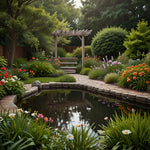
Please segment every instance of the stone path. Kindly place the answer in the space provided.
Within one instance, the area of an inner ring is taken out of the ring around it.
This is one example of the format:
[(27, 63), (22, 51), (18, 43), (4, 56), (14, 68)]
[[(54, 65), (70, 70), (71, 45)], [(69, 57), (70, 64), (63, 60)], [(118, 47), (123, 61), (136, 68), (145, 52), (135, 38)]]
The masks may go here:
[[(118, 98), (129, 99), (133, 99), (133, 101), (150, 105), (150, 93), (146, 92), (141, 92), (129, 89), (121, 88), (119, 86), (111, 84), (107, 84), (102, 81), (98, 80), (93, 80), (88, 78), (88, 76), (84, 75), (74, 74), (70, 74), (76, 78), (76, 82), (74, 83), (66, 83), (68, 82), (62, 83), (63, 82), (59, 83), (57, 82), (43, 83), (41, 85), (42, 89), (58, 88), (63, 87), (68, 88), (72, 88), (74, 87), (79, 89), (83, 89), (98, 93), (106, 95), (113, 96)], [(11, 112), (17, 109), (17, 106), (14, 104), (16, 100), (17, 99), (15, 95), (11, 95), (13, 96), (6, 96), (1, 100), (0, 101), (0, 111), (5, 109), (7, 112), (8, 110)], [(25, 85), (26, 91), (23, 96), (27, 96), (37, 92), (38, 91), (38, 87), (32, 87), (32, 85), (31, 84), (27, 84)]]

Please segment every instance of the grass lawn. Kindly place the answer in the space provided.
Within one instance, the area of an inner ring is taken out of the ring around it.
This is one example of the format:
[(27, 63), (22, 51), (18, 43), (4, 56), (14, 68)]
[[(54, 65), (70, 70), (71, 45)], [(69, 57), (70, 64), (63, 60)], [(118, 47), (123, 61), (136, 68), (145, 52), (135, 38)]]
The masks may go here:
[(36, 77), (32, 78), (28, 78), (27, 80), (23, 81), (25, 85), (26, 84), (30, 84), (37, 80), (38, 80), (42, 83), (55, 82), (59, 82), (60, 78), (61, 77)]

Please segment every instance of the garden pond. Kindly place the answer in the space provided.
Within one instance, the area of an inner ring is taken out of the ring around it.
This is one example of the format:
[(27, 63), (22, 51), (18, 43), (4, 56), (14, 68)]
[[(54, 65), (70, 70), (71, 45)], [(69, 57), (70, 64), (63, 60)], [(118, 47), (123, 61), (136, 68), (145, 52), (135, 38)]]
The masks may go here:
[(33, 96), (27, 99), (24, 99), (17, 103), (18, 107), (23, 109), (24, 110), (28, 110), (32, 112), (35, 110), (44, 115), (44, 116), (51, 117), (54, 121), (52, 125), (53, 127), (57, 127), (61, 129), (67, 129), (71, 127), (73, 125), (77, 125), (82, 123), (85, 124), (90, 125), (94, 123), (96, 127), (96, 129), (99, 129), (99, 125), (108, 123), (107, 118), (107, 116), (109, 120), (109, 118), (116, 113), (120, 114), (122, 110), (127, 116), (129, 112), (141, 110), (142, 111), (146, 111), (150, 112), (150, 107), (140, 106), (134, 104), (128, 103), (107, 97), (105, 97), (84, 91), (74, 90), (51, 90), (47, 91), (43, 91), (39, 93), (35, 96)]

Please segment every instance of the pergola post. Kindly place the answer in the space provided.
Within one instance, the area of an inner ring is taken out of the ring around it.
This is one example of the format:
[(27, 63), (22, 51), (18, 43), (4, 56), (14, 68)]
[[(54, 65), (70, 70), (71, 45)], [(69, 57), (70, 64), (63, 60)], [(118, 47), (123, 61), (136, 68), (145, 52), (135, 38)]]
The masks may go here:
[(82, 68), (84, 68), (84, 62), (85, 52), (84, 45), (85, 41), (84, 40), (84, 36), (82, 36)]
[(57, 40), (58, 40), (56, 35), (55, 38), (55, 58), (57, 58)]

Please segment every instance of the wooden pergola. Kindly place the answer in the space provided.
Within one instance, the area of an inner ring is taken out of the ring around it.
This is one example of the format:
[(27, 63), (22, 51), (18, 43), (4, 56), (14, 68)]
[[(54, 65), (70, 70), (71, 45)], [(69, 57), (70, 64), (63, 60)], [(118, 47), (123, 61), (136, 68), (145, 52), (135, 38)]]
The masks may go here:
[(78, 36), (82, 42), (82, 69), (84, 67), (84, 63), (85, 51), (84, 47), (85, 45), (85, 36), (89, 36), (87, 35), (91, 34), (92, 30), (76, 30), (66, 31), (58, 30), (52, 33), (53, 37), (54, 35), (55, 43), (55, 58), (59, 57), (57, 55), (57, 43), (59, 39), (59, 37), (66, 36)]

